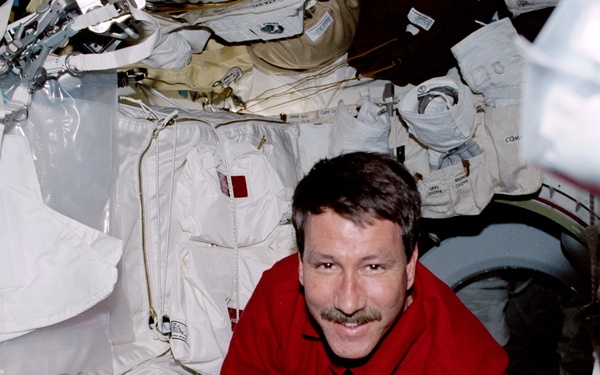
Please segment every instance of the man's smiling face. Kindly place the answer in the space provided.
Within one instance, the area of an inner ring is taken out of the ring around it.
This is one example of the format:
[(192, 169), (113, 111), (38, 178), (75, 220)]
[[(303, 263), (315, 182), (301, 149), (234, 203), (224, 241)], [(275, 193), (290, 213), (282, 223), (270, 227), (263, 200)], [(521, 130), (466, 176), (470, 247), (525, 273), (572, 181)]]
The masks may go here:
[(407, 290), (412, 287), (417, 257), (416, 248), (411, 259), (407, 261), (403, 245), (401, 229), (397, 224), (387, 220), (372, 219), (371, 223), (360, 227), (329, 209), (320, 214), (311, 214), (306, 222), (304, 254), (299, 266), (299, 279), (303, 286), (308, 309), (321, 328), (332, 351), (341, 358), (358, 359), (369, 355), (405, 308)]

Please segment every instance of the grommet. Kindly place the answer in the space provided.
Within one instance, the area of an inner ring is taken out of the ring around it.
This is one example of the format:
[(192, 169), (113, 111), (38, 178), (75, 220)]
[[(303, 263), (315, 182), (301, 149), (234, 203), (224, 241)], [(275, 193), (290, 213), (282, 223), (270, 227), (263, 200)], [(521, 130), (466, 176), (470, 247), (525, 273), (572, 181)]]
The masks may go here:
[(493, 71), (497, 74), (502, 74), (506, 71), (505, 70), (501, 63), (497, 62), (492, 65)]
[(81, 54), (81, 53), (76, 51), (76, 52), (69, 53), (65, 59), (65, 66), (67, 70), (71, 75), (76, 76), (82, 73), (84, 72), (80, 70), (73, 66), (69, 64), (69, 61), (70, 57), (75, 56)]

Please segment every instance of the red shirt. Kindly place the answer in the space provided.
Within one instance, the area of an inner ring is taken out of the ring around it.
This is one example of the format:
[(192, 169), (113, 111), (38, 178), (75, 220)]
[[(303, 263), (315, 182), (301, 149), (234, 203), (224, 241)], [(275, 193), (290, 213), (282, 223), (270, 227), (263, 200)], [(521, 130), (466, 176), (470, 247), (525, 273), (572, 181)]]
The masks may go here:
[[(475, 316), (460, 301), (451, 289), (421, 264), (417, 264), (414, 286), (412, 293), (413, 301), (389, 332), (367, 362), (351, 369), (353, 375), (410, 374), (494, 375), (504, 374), (508, 361), (506, 354)], [(313, 325), (298, 280), (298, 256), (294, 254), (281, 260), (263, 274), (235, 329), (221, 373), (237, 375), (256, 374), (264, 375), (273, 374), (343, 374), (346, 368), (335, 366), (327, 353), (324, 338)]]

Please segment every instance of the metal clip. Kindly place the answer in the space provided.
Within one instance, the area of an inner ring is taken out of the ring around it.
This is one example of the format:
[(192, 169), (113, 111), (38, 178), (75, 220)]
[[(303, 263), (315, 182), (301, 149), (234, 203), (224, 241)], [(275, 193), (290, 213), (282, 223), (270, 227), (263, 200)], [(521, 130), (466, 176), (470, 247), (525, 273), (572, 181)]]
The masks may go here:
[(386, 111), (391, 118), (394, 114), (394, 109), (395, 91), (395, 87), (393, 83), (386, 83), (385, 88), (384, 86), (383, 98), (385, 103)]
[(223, 86), (221, 87), (226, 88), (228, 87), (233, 83), (237, 82), (241, 77), (243, 74), (242, 70), (238, 67), (234, 67), (230, 69), (229, 69), (225, 75), (219, 80), (213, 83), (212, 87)]
[(139, 68), (134, 68), (119, 72), (117, 75), (118, 87), (126, 87), (128, 84), (138, 82), (146, 78), (148, 71), (146, 68), (141, 68), (137, 67)]

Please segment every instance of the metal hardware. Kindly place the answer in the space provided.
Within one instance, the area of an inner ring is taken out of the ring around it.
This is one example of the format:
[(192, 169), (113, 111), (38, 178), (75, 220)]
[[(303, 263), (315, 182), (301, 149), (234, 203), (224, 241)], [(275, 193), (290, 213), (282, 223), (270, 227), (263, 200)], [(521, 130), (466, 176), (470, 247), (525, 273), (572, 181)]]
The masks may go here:
[[(130, 18), (129, 5), (128, 0), (118, 0), (110, 3), (104, 0), (79, 1), (69, 0), (54, 0), (49, 3), (44, 3), (38, 6), (35, 12), (12, 23), (7, 26), (0, 49), (0, 74), (12, 72), (18, 75), (31, 92), (41, 85), (47, 79), (68, 72), (72, 74), (80, 73), (78, 68), (69, 63), (69, 58), (75, 54), (64, 57), (56, 55), (57, 50), (66, 47), (72, 37), (84, 28), (115, 38), (137, 37), (137, 32), (123, 23)], [(118, 24), (123, 32), (119, 33), (109, 33), (109, 27), (114, 24)], [(136, 7), (146, 5), (142, 0), (140, 4), (134, 3)]]

